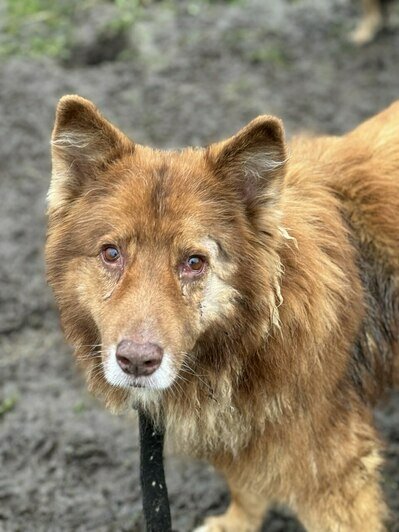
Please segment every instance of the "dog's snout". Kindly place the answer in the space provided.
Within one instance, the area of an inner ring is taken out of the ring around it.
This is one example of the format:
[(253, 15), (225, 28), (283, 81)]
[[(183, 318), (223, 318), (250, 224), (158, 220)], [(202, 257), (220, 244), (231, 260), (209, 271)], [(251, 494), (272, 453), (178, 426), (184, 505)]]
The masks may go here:
[(163, 350), (159, 345), (152, 343), (136, 343), (130, 340), (122, 340), (118, 345), (116, 351), (116, 358), (119, 365), (124, 372), (136, 377), (143, 376), (148, 376), (155, 372), (160, 365), (163, 357)]

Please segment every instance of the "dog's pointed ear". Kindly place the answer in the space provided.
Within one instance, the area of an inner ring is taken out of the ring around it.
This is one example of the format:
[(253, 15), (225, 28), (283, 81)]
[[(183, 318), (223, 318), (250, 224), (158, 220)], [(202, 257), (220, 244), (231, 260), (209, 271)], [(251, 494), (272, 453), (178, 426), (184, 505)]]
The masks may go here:
[(134, 151), (134, 143), (101, 115), (93, 103), (76, 95), (70, 95), (62, 97), (57, 107), (55, 123), (51, 138), (52, 154), (52, 178), (48, 196), (49, 209), (61, 207), (70, 199), (78, 195), (84, 182), (88, 179), (93, 179), (112, 162)]
[(220, 178), (228, 181), (245, 204), (249, 213), (257, 207), (277, 199), (281, 191), (285, 170), (286, 156), (286, 148), (284, 131), (282, 121), (272, 116), (263, 115), (253, 120), (232, 137), (220, 143), (211, 145), (208, 150), (208, 156), (214, 170)]

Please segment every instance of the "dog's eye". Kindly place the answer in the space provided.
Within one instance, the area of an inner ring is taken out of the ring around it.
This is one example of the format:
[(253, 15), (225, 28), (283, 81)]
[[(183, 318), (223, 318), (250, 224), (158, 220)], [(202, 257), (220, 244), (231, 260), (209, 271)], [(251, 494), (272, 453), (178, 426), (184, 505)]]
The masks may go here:
[(205, 261), (202, 257), (194, 255), (194, 256), (189, 257), (187, 260), (187, 265), (189, 269), (195, 272), (201, 272), (204, 267), (205, 263)]
[(199, 255), (193, 255), (189, 256), (181, 266), (180, 271), (181, 276), (188, 278), (193, 278), (200, 275), (204, 272), (207, 263), (205, 258)]
[(118, 249), (114, 246), (106, 245), (102, 250), (102, 256), (103, 260), (107, 263), (115, 263), (120, 257), (120, 253)]

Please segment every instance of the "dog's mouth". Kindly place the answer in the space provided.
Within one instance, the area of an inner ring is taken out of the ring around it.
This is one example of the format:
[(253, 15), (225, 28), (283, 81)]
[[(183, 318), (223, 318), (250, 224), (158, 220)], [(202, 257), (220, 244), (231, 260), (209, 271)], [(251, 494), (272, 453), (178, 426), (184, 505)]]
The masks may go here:
[(139, 379), (135, 378), (131, 378), (131, 380), (128, 385), (128, 387), (133, 388), (145, 389), (143, 388), (154, 389), (158, 387), (154, 386), (153, 386), (149, 378), (144, 377), (144, 378)]
[(144, 388), (146, 387), (145, 383), (137, 382), (133, 382), (129, 385), (132, 387), (137, 388)]

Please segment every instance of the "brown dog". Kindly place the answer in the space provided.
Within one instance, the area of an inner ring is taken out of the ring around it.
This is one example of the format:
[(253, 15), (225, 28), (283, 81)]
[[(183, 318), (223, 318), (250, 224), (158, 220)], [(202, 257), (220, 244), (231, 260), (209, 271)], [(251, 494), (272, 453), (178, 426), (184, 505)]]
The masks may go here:
[(64, 330), (87, 377), (89, 387), (113, 411), (129, 410), (134, 400), (166, 427), (167, 438), (179, 451), (210, 461), (226, 477), (232, 492), (232, 503), (225, 515), (208, 519), (201, 531), (257, 531), (270, 504), (278, 501), (292, 507), (309, 531), (382, 532), (387, 514), (379, 483), (380, 443), (372, 422), (372, 406), (383, 391), (399, 380), (399, 102), (342, 138), (299, 138), (286, 148), (281, 120), (261, 115), (228, 140), (199, 149), (163, 152), (134, 143), (103, 118), (93, 104), (77, 96), (65, 96), (59, 103), (52, 140), (53, 176), (49, 194), (49, 228), (46, 252), (48, 277), (59, 305)]

